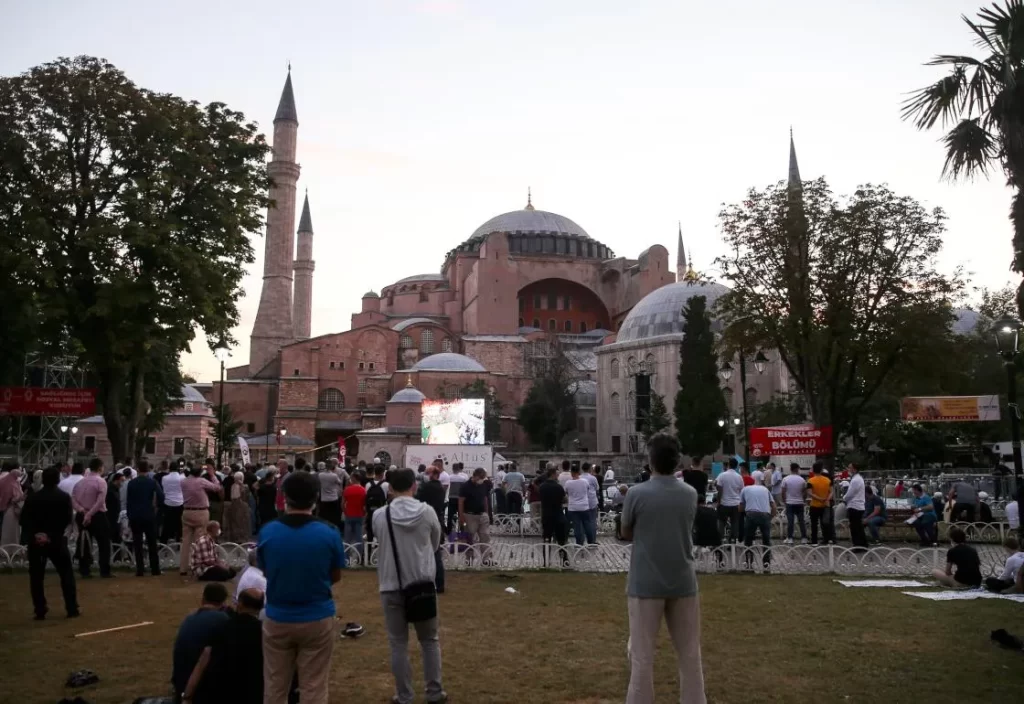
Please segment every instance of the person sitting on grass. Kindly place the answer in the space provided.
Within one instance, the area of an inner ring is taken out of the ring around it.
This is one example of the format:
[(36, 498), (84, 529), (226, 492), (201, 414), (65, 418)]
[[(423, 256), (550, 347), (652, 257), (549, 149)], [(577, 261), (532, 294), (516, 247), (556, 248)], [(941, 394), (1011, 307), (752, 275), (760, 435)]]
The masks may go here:
[(172, 668), (172, 684), (177, 698), (183, 698), (190, 678), (205, 648), (211, 644), (215, 634), (229, 619), (225, 607), (229, 595), (223, 584), (215, 583), (204, 586), (200, 609), (185, 617), (179, 628), (173, 645)]
[(216, 521), (210, 521), (206, 526), (206, 532), (199, 537), (193, 544), (190, 556), (190, 568), (192, 573), (198, 580), (219, 582), (233, 579), (237, 571), (218, 559), (216, 540), (220, 533), (220, 524)]
[(998, 577), (990, 577), (985, 580), (986, 589), (991, 592), (1000, 593), (1014, 592), (1019, 580), (1021, 569), (1024, 564), (1024, 552), (1020, 551), (1020, 544), (1016, 536), (1009, 535), (1005, 539), (1003, 544), (1008, 556), (1002, 574)]
[(948, 532), (953, 547), (947, 552), (947, 562), (945, 570), (933, 570), (933, 577), (938, 580), (941, 585), (956, 589), (971, 589), (980, 587), (982, 583), (982, 577), (980, 569), (980, 559), (976, 550), (966, 543), (966, 534), (961, 528), (954, 526)]

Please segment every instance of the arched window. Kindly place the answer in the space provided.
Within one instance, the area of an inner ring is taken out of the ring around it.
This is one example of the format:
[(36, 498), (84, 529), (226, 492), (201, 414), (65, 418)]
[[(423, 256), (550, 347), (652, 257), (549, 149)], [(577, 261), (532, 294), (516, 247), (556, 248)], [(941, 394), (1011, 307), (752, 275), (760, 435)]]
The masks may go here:
[(387, 469), (391, 464), (391, 457), (389, 453), (382, 450), (375, 453), (375, 459), (382, 465)]
[(621, 413), (621, 406), (619, 393), (615, 392), (611, 394), (610, 399), (611, 413), (613, 417), (618, 417)]
[(589, 432), (592, 433), (596, 433), (596, 417), (590, 417), (589, 422)]
[(452, 342), (450, 338), (446, 337), (442, 339), (441, 346), (441, 352), (452, 352)]
[(337, 411), (342, 410), (345, 406), (345, 401), (343, 393), (339, 390), (335, 388), (328, 388), (323, 390), (319, 393), (318, 406), (319, 410), (332, 411)]
[(434, 342), (433, 330), (429, 329), (425, 329), (421, 332), (420, 339), (420, 352), (426, 355), (433, 354)]
[(548, 327), (549, 331), (553, 331), (551, 332), (557, 331), (557, 323), (555, 319), (549, 319), (548, 323)]
[(532, 320), (532, 327), (538, 329), (540, 329), (540, 321), (537, 317)]
[(567, 319), (564, 323), (564, 332), (569, 333), (573, 332), (572, 331), (572, 321)]
[(751, 387), (746, 389), (745, 396), (745, 403), (748, 410), (752, 409), (757, 405), (758, 401), (758, 397), (757, 390)]
[(613, 358), (610, 364), (610, 375), (611, 379), (618, 379), (620, 372), (620, 364), (618, 360)]
[(409, 335), (402, 335), (400, 339), (400, 347), (403, 349), (410, 349), (414, 346), (412, 337)]
[(580, 322), (579, 329), (580, 334), (588, 332), (587, 331), (587, 326), (585, 322)]
[(444, 392), (445, 399), (450, 400), (455, 400), (459, 399), (461, 394), (459, 387), (453, 384), (450, 384), (445, 387)]

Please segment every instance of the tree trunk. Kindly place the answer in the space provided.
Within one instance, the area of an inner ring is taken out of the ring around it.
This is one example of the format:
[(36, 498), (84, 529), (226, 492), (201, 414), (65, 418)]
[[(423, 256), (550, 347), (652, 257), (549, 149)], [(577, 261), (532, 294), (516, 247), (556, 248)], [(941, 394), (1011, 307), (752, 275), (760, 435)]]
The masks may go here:
[(127, 443), (121, 411), (121, 396), (127, 376), (124, 370), (105, 370), (99, 374), (100, 387), (103, 409), (103, 417), (114, 463), (125, 456), (127, 449)]

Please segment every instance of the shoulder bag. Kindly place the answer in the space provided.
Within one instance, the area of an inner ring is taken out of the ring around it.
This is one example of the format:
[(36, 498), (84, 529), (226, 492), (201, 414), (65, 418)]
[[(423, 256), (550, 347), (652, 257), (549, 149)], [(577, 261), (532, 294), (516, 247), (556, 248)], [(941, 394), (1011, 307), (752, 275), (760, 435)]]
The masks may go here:
[(403, 597), (406, 620), (411, 623), (426, 621), (437, 617), (437, 600), (434, 580), (418, 582), (403, 586), (400, 563), (391, 517), (389, 505), (386, 509), (386, 517), (392, 552), (394, 558), (399, 587)]

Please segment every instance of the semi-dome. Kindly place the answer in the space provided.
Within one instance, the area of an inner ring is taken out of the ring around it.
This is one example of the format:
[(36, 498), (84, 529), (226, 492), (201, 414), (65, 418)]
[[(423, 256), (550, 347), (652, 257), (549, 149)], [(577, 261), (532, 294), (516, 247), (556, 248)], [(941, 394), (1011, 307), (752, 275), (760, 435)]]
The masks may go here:
[(389, 403), (420, 403), (426, 398), (424, 394), (414, 387), (410, 386), (406, 386), (394, 394), (389, 401)]
[(682, 310), (690, 299), (696, 296), (705, 296), (709, 310), (716, 301), (731, 290), (724, 285), (712, 282), (682, 281), (661, 287), (650, 293), (637, 303), (623, 321), (616, 337), (617, 342), (645, 339), (662, 335), (681, 333), (683, 329), (683, 319)]
[(438, 371), (461, 372), (486, 372), (485, 368), (477, 361), (467, 356), (456, 353), (446, 352), (428, 356), (418, 361), (411, 369), (418, 371)]

